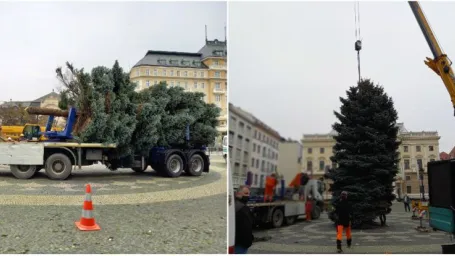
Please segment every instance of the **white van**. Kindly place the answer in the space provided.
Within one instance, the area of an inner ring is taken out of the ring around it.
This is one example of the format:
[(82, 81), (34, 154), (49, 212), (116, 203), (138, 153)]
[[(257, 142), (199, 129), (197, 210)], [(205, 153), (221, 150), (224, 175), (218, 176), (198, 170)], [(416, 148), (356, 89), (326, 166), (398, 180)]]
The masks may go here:
[(232, 173), (232, 169), (230, 168), (229, 167), (228, 176), (228, 221), (229, 219), (228, 226), (228, 247), (229, 245), (228, 252), (230, 254), (234, 254), (235, 240), (235, 197), (233, 185)]

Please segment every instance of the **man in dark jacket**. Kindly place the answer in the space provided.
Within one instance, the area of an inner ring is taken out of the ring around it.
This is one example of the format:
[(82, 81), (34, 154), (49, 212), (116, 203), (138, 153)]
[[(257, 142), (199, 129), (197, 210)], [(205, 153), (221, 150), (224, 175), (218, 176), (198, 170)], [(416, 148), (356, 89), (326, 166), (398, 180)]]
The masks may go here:
[(250, 193), (248, 186), (240, 186), (236, 195), (235, 206), (236, 217), (235, 226), (235, 254), (246, 254), (249, 248), (252, 245), (254, 237), (252, 232), (253, 228), (253, 217), (251, 212), (249, 208), (246, 204), (248, 201)]
[(337, 230), (337, 252), (340, 253), (342, 252), (342, 245), (341, 247), (342, 239), (343, 229), (345, 229), (347, 241), (347, 245), (349, 249), (350, 248), (352, 243), (351, 228), (351, 224), (352, 214), (351, 207), (347, 199), (348, 195), (346, 191), (343, 191), (340, 196), (340, 200), (337, 205), (335, 211), (338, 217), (336, 224)]

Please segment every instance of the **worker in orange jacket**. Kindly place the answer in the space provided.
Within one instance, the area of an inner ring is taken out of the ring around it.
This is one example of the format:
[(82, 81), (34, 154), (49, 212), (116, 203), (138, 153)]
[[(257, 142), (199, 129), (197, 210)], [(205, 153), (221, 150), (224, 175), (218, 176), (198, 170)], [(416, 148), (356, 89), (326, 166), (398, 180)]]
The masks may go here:
[(273, 173), (271, 175), (266, 177), (265, 183), (264, 200), (265, 202), (270, 201), (270, 203), (273, 199), (274, 193), (277, 183), (276, 175), (277, 174)]

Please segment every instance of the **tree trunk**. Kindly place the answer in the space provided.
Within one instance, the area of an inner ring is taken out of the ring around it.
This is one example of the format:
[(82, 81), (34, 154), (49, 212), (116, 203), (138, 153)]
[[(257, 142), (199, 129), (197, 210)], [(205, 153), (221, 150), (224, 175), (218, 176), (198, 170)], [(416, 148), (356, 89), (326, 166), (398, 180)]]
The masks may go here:
[(67, 117), (69, 113), (69, 111), (67, 110), (53, 109), (49, 108), (31, 107), (27, 107), (29, 108), (26, 108), (27, 113), (37, 115), (47, 115), (47, 116), (51, 115), (61, 117)]

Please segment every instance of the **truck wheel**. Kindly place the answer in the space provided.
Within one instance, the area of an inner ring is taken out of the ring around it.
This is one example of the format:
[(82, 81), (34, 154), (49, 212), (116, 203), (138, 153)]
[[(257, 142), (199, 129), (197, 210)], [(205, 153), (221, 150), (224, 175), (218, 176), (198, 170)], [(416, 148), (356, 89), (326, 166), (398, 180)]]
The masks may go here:
[(320, 218), (321, 212), (321, 208), (319, 206), (315, 205), (312, 211), (311, 216), (312, 214), (311, 218), (315, 220)]
[(277, 228), (281, 227), (284, 221), (284, 215), (283, 210), (282, 210), (278, 208), (274, 210), (272, 216), (272, 227)]
[(192, 155), (188, 164), (188, 173), (192, 176), (200, 176), (202, 173), (204, 169), (204, 160), (199, 154), (196, 154)]
[(14, 176), (19, 179), (29, 179), (33, 177), (37, 171), (37, 167), (33, 165), (11, 165), (10, 168), (11, 171)]
[(72, 171), (72, 164), (69, 158), (65, 155), (60, 153), (56, 153), (47, 158), (45, 166), (45, 171), (47, 175), (50, 179), (57, 180), (63, 180), (67, 179), (70, 175)]
[(291, 217), (286, 217), (285, 219), (286, 225), (290, 225), (294, 224), (297, 218), (296, 216), (289, 216)]
[(163, 171), (163, 173), (169, 177), (177, 177), (181, 175), (183, 171), (183, 161), (181, 157), (177, 154), (173, 154), (169, 156), (166, 161), (166, 165)]

